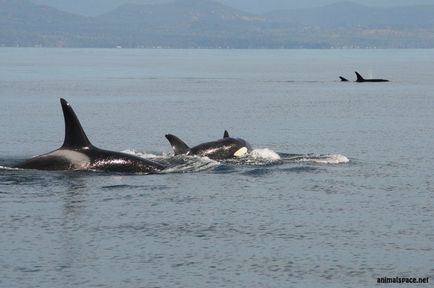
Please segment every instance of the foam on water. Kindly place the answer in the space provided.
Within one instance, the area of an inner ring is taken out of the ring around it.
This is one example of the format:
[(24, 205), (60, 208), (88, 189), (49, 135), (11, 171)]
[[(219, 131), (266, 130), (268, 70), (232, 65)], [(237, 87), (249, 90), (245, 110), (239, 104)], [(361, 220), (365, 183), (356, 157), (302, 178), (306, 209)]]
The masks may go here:
[(219, 165), (220, 163), (207, 157), (191, 156), (181, 155), (175, 156), (171, 153), (164, 153), (158, 154), (143, 152), (135, 151), (137, 150), (128, 149), (121, 152), (140, 157), (146, 159), (151, 159), (163, 164), (169, 168), (164, 169), (161, 173), (178, 173), (197, 172), (207, 170)]
[(281, 158), (277, 153), (272, 150), (267, 148), (262, 148), (264, 149), (255, 149), (250, 153), (250, 157), (260, 160), (277, 161), (281, 159)]
[(220, 163), (207, 157), (190, 156), (186, 156), (176, 156), (172, 158), (172, 164), (167, 168), (162, 171), (162, 173), (180, 173), (195, 172), (204, 171), (215, 167), (220, 165)]
[(339, 154), (327, 154), (323, 155), (306, 155), (306, 156), (296, 160), (296, 162), (309, 162), (323, 164), (340, 164), (347, 163), (350, 161), (346, 156)]
[(350, 162), (349, 158), (341, 154), (296, 154), (278, 153), (268, 148), (259, 148), (253, 150), (245, 156), (234, 159), (229, 159), (222, 161), (217, 161), (207, 158), (209, 157), (189, 156), (182, 155), (175, 156), (171, 153), (154, 154), (154, 153), (141, 152), (129, 149), (122, 152), (148, 159), (152, 159), (165, 164), (170, 168), (165, 169), (164, 172), (169, 173), (179, 173), (203, 171), (218, 166), (221, 162), (225, 163), (247, 165), (251, 166), (276, 165), (287, 163), (295, 163), (306, 162), (320, 164), (341, 164)]
[(21, 170), (23, 169), (10, 167), (5, 166), (1, 166), (0, 164), (0, 170), (10, 170), (12, 171)]

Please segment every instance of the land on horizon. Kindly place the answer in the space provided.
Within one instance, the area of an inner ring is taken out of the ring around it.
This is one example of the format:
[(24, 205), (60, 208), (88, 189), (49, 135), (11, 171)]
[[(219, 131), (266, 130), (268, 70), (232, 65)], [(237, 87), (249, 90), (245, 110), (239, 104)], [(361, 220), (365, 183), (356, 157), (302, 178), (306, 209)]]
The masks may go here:
[(352, 2), (339, 2), (318, 7), (306, 8), (283, 9), (260, 13), (246, 12), (225, 4), (228, 1), (192, 0), (167, 0), (123, 3), (111, 10), (94, 16), (87, 16), (63, 10), (48, 6), (49, 0), (0, 0), (0, 46), (9, 47), (83, 47), (107, 48), (112, 47), (139, 48), (263, 48), (280, 49), (303, 48), (434, 48), (434, 5), (389, 6), (385, 7), (367, 6)]

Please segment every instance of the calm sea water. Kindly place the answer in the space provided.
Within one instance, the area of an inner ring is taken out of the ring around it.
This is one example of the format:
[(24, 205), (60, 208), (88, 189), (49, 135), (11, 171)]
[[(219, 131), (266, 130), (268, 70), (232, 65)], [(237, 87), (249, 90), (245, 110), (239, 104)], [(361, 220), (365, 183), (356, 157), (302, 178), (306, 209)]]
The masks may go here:
[[(17, 49), (1, 48), (0, 56), (0, 287), (373, 287), (379, 277), (428, 277), (434, 282), (433, 154), (434, 131), (434, 50), (195, 50), (55, 49)], [(90, 172), (45, 172), (12, 170), (8, 168), (20, 160), (58, 148), (63, 140), (63, 119), (59, 102), (60, 97), (66, 98), (74, 107), (91, 141), (98, 147), (131, 153), (172, 165), (161, 175), (127, 175)], [(239, 161), (217, 162), (206, 159), (174, 159), (164, 135), (171, 132), (192, 145), (221, 138), (226, 128), (232, 136), (247, 139), (255, 149), (251, 156)], [(355, 80), (355, 69), (366, 76), (391, 79), (389, 83), (345, 83), (337, 81), (340, 75)]]

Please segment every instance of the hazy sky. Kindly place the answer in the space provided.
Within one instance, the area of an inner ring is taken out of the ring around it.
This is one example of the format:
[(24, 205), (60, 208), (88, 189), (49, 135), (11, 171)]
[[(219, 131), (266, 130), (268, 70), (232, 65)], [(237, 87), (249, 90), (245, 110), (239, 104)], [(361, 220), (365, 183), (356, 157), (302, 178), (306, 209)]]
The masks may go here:
[[(59, 9), (71, 12), (78, 13), (85, 15), (97, 15), (114, 9), (118, 6), (127, 2), (144, 3), (157, 3), (168, 2), (172, 0), (72, 0), (30, 0), (35, 3), (49, 5)], [(263, 0), (214, 0), (235, 8), (246, 11), (256, 13), (264, 13), (274, 10), (300, 8), (321, 6), (333, 3), (340, 2), (340, 0)], [(352, 0), (352, 2), (374, 6), (390, 6), (403, 5), (434, 4), (434, 0)]]

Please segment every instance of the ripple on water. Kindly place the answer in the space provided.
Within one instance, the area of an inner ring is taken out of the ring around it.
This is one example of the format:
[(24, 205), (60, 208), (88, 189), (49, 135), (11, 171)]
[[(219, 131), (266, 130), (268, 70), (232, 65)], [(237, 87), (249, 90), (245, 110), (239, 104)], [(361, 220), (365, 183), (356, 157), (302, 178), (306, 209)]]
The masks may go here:
[(170, 187), (166, 185), (137, 185), (121, 184), (117, 184), (115, 185), (110, 185), (102, 186), (101, 189), (108, 190), (131, 190), (138, 189), (136, 190), (156, 191), (166, 191)]

